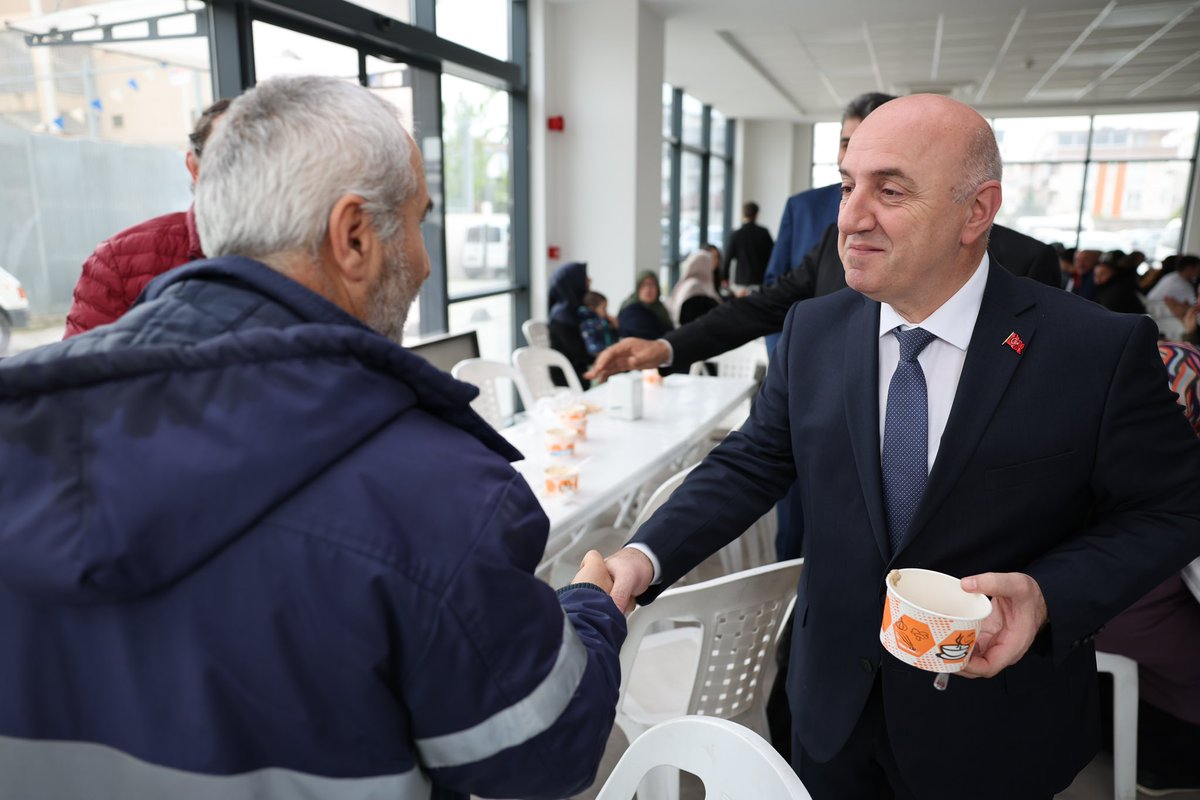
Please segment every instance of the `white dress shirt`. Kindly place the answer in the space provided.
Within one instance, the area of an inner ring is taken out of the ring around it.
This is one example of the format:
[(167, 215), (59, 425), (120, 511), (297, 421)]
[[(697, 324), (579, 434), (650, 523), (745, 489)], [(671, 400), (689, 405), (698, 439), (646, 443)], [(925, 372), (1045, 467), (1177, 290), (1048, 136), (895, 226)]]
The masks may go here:
[[(879, 327), (878, 353), (879, 357), (878, 386), (880, 416), (879, 423), (881, 457), (889, 384), (899, 360), (899, 343), (891, 331), (898, 326), (905, 328), (921, 327), (937, 337), (920, 353), (917, 359), (925, 376), (928, 395), (928, 466), (932, 469), (955, 396), (969, 344), (981, 306), (989, 268), (989, 257), (985, 251), (982, 261), (973, 274), (959, 290), (928, 317), (917, 325), (908, 324), (888, 303), (881, 304)], [(652, 563), (654, 571), (652, 585), (661, 582), (661, 567), (656, 555), (645, 544), (635, 543), (628, 546), (644, 553)]]
[(967, 348), (980, 310), (989, 266), (987, 253), (970, 279), (949, 299), (928, 317), (916, 325), (909, 324), (888, 303), (881, 304), (879, 324), (879, 359), (878, 382), (880, 447), (882, 451), (889, 385), (899, 360), (899, 343), (891, 331), (898, 326), (907, 329), (919, 327), (937, 336), (920, 354), (917, 360), (925, 376), (928, 399), (928, 468), (932, 470), (953, 402), (965, 360)]

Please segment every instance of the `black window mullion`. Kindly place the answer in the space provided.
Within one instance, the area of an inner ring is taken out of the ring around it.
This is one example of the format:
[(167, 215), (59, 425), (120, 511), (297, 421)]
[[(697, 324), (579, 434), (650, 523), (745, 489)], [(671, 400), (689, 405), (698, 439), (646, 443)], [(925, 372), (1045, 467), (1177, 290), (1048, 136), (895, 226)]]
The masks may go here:
[(705, 104), (702, 108), (701, 123), (701, 168), (699, 202), (700, 206), (698, 222), (699, 228), (698, 240), (701, 244), (710, 243), (708, 237), (709, 224), (708, 223), (710, 188), (711, 124), (711, 106)]
[(210, 63), (214, 98), (234, 98), (255, 83), (253, 47), (248, 10), (241, 4), (213, 2), (207, 5)]
[(725, 152), (721, 155), (725, 163), (725, 179), (723, 217), (723, 230), (727, 240), (733, 229), (733, 193), (730, 188), (734, 185), (734, 162), (733, 155), (734, 151), (735, 121), (731, 119), (726, 119), (725, 146)]
[(1082, 220), (1086, 207), (1090, 166), (1091, 161), (1095, 116), (1089, 115), (1089, 127), (1087, 143), (1083, 165), (1083, 182), (1077, 219), (1076, 236), (1076, 247), (1078, 250), (1082, 237)]
[(679, 263), (681, 255), (679, 244), (681, 221), (682, 122), (683, 90), (672, 87), (671, 133), (671, 157), (670, 220), (669, 224), (670, 250), (669, 276), (671, 285), (677, 284), (679, 277)]
[[(510, 95), (511, 146), (512, 150), (511, 170), (512, 190), (510, 202), (510, 240), (513, 250), (513, 278), (518, 287), (513, 293), (512, 338), (514, 344), (521, 341), (519, 334), (521, 322), (532, 316), (532, 302), (529, 289), (532, 259), (530, 225), (530, 133), (528, 96), (524, 90), (511, 90)], [(510, 51), (512, 59), (520, 68), (523, 77), (528, 74), (529, 52), (527, 0), (510, 0)]]

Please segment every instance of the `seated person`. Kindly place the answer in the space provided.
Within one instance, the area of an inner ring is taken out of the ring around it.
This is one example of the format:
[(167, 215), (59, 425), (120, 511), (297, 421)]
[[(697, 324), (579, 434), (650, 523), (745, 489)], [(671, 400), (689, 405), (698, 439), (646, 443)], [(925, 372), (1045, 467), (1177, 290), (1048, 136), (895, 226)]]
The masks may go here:
[(1175, 260), (1173, 270), (1163, 275), (1146, 295), (1145, 303), (1146, 311), (1158, 325), (1161, 337), (1173, 341), (1184, 340), (1187, 310), (1196, 303), (1195, 281), (1200, 277), (1200, 258), (1193, 255), (1182, 255)]
[(583, 304), (579, 310), (580, 330), (589, 356), (593, 358), (618, 339), (616, 324), (607, 314), (607, 298), (598, 292), (588, 291), (583, 295)]
[[(1137, 784), (1143, 792), (1156, 795), (1179, 790), (1200, 790), (1200, 768), (1194, 756), (1200, 749), (1200, 602), (1177, 573), (1110, 622), (1096, 640), (1097, 649), (1133, 658), (1139, 665), (1138, 757)], [(1200, 434), (1200, 349), (1186, 344), (1163, 342), (1159, 346), (1172, 386), (1196, 434)]]
[(639, 274), (635, 292), (622, 303), (618, 317), (619, 334), (622, 338), (632, 336), (644, 339), (658, 339), (674, 328), (669, 311), (661, 301), (661, 291), (658, 279), (653, 271), (644, 271)]
[(1138, 278), (1135, 267), (1127, 266), (1128, 258), (1121, 250), (1105, 252), (1093, 270), (1094, 286), (1093, 301), (1110, 310), (1120, 313), (1143, 314), (1145, 310), (1138, 293)]
[(685, 325), (719, 306), (722, 300), (714, 287), (714, 276), (717, 268), (711, 254), (706, 249), (699, 249), (688, 256), (680, 267), (681, 278), (670, 294), (670, 313), (678, 325)]
[[(559, 267), (551, 277), (549, 295), (549, 333), (551, 347), (566, 356), (570, 362), (582, 385), (587, 386), (588, 382), (583, 376), (593, 359), (588, 353), (580, 327), (580, 310), (583, 306), (583, 298), (590, 286), (586, 262), (570, 262)], [(567, 380), (554, 369), (552, 373), (556, 385), (565, 386)]]

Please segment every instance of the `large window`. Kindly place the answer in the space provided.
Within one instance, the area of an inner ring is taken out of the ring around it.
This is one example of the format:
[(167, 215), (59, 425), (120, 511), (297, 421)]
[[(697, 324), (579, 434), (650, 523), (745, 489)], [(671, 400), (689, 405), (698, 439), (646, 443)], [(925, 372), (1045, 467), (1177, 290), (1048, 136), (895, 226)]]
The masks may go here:
[[(1179, 251), (1194, 162), (1199, 115), (1195, 111), (1114, 115), (1002, 118), (992, 120), (1004, 164), (1004, 201), (996, 221), (1047, 242), (1061, 242), (1064, 246), (1102, 250), (1141, 250), (1152, 263)], [(836, 182), (837, 122), (814, 125), (813, 187)]]
[(732, 158), (734, 125), (724, 115), (678, 89), (663, 85), (663, 101), (662, 248), (662, 263), (668, 283), (676, 279), (680, 260), (701, 245), (710, 244), (723, 248), (731, 227), (732, 217), (730, 185), (733, 168)]
[(205, 4), (180, 0), (147, 0), (135, 4), (103, 2), (41, 3), (54, 13), (35, 14), (36, 3), (0, 3), (0, 266), (17, 275), (27, 290), (33, 314), (66, 314), (84, 260), (101, 240), (132, 224), (168, 212), (185, 210), (191, 202), (190, 181), (184, 162), (189, 134), (198, 115), (212, 100)]
[(813, 163), (811, 175), (811, 188), (818, 188), (840, 182), (840, 174), (837, 162), (837, 156), (839, 149), (841, 130), (841, 122), (820, 122), (813, 126)]
[(98, 242), (127, 226), (159, 214), (187, 209), (192, 197), (183, 159), (192, 125), (214, 96), (233, 97), (255, 82), (290, 74), (323, 74), (359, 83), (395, 105), (419, 144), (435, 209), (423, 229), (433, 271), (408, 319), (407, 337), (480, 327), (480, 340), (512, 348), (518, 323), (529, 316), (528, 139), (526, 88), (526, 4), (523, 0), (354, 0), (353, 4), (303, 0), (266, 4), (205, 3), (198, 0), (41, 3), (40, 8), (72, 6), (49, 14), (29, 13), (40, 4), (0, 2), (0, 134), (0, 264), (24, 281), (35, 313), (65, 313), (82, 263)]

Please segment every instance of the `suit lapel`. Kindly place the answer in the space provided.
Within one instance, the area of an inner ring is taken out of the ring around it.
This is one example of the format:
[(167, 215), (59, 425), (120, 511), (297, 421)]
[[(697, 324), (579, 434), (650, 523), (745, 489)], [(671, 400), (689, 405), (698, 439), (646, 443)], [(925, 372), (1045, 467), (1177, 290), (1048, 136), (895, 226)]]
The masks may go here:
[(873, 534), (884, 560), (888, 559), (890, 549), (883, 503), (880, 455), (878, 394), (878, 334), (879, 304), (862, 297), (862, 303), (847, 322), (844, 382), (844, 396), (849, 434), (853, 453)]
[(971, 458), (1021, 360), (1021, 355), (1007, 341), (1014, 332), (1026, 346), (1032, 341), (1036, 330), (1035, 315), (1026, 313), (1036, 302), (1023, 281), (1008, 274), (994, 260), (991, 266), (980, 310), (970, 342), (952, 407), (927, 484), (925, 494), (898, 553), (903, 551), (922, 531), (952, 488)]

